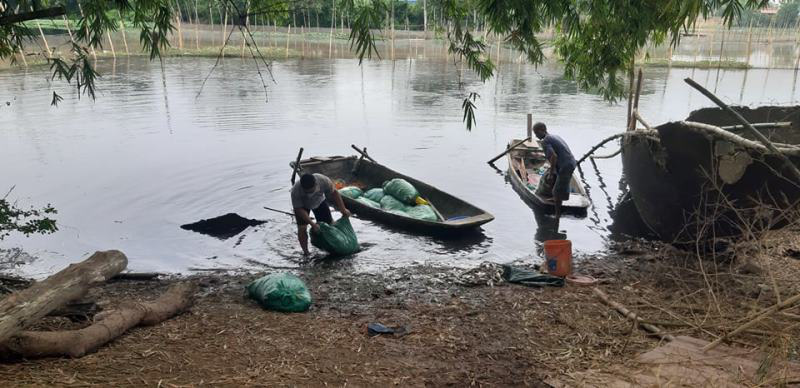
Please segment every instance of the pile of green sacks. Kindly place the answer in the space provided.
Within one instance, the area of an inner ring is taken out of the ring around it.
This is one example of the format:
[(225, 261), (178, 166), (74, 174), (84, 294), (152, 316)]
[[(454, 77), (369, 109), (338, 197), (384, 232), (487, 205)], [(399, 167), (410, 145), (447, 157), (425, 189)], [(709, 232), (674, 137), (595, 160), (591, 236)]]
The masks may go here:
[(438, 217), (433, 209), (430, 205), (418, 203), (421, 198), (419, 193), (415, 187), (405, 180), (400, 178), (394, 178), (383, 183), (382, 188), (373, 188), (364, 192), (360, 188), (352, 186), (345, 187), (339, 190), (340, 194), (374, 208), (382, 209), (389, 212), (403, 216), (428, 221), (439, 221)]
[(253, 299), (263, 307), (267, 309), (284, 312), (304, 312), (310, 308), (312, 301), (311, 294), (303, 281), (294, 275), (286, 273), (280, 273), (276, 274), (271, 274), (255, 280), (245, 287), (249, 297)]

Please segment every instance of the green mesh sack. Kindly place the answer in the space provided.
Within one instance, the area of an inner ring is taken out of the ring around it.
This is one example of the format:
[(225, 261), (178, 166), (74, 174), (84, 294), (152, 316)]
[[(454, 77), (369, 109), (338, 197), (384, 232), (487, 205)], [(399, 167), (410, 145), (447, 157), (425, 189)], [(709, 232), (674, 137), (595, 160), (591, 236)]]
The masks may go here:
[(368, 198), (365, 195), (355, 200), (373, 208), (377, 208), (380, 209), (381, 207), (380, 203), (377, 202)]
[(360, 197), (363, 193), (363, 192), (360, 188), (353, 186), (349, 186), (338, 190), (340, 194), (344, 196), (352, 199), (356, 199)]
[(381, 188), (374, 188), (367, 191), (363, 194), (363, 196), (375, 202), (380, 202), (381, 200), (384, 196), (384, 190)]
[(413, 207), (409, 207), (406, 212), (409, 216), (416, 219), (428, 221), (439, 221), (439, 219), (432, 207), (428, 205), (418, 205)]
[(387, 211), (398, 211), (405, 212), (407, 206), (392, 196), (390, 195), (385, 195), (380, 202), (381, 208)]
[(272, 274), (260, 278), (250, 283), (246, 287), (249, 297), (253, 299), (263, 307), (267, 309), (284, 312), (303, 312), (309, 309), (313, 300), (307, 287), (303, 281), (294, 275), (286, 273)]
[(319, 232), (312, 231), (311, 236), (311, 243), (316, 247), (335, 255), (347, 255), (355, 253), (359, 250), (359, 244), (356, 236), (348, 217), (343, 217), (332, 224), (328, 224), (323, 222), (319, 223)]
[(383, 183), (384, 194), (393, 196), (394, 197), (406, 205), (414, 205), (416, 198), (420, 195), (416, 188), (404, 179), (396, 178)]

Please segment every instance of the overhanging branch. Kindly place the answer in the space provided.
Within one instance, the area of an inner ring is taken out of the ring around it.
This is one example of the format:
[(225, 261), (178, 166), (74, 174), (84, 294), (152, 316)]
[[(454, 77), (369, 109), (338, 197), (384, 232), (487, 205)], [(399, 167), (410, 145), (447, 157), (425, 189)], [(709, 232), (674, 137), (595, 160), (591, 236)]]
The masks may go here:
[(63, 6), (58, 6), (34, 11), (15, 14), (0, 17), (0, 26), (4, 26), (18, 23), (30, 20), (45, 18), (50, 18), (63, 15), (67, 12)]

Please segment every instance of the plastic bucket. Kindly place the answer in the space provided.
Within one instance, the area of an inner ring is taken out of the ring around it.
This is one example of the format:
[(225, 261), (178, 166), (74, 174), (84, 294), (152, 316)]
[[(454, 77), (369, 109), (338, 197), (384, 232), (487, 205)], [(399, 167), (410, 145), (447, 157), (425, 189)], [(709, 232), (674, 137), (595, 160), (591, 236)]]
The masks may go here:
[(548, 240), (544, 242), (544, 251), (546, 268), (548, 273), (555, 276), (565, 277), (571, 274), (572, 270), (572, 249), (570, 240)]

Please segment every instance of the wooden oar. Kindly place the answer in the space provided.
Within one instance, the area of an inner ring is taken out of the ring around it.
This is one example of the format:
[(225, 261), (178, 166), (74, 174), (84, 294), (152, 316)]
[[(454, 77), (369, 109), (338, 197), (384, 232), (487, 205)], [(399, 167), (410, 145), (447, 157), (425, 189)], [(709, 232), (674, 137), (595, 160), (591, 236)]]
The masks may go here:
[(295, 162), (293, 166), (293, 170), (291, 178), (291, 182), (294, 186), (296, 176), (299, 169), (299, 163), (301, 159), (304, 149), (301, 147), (298, 154)]
[(525, 143), (531, 140), (531, 137), (526, 137), (528, 138), (519, 141), (508, 148), (503, 152), (490, 160), (487, 163), (492, 166), (494, 162), (502, 157), (514, 149)]

